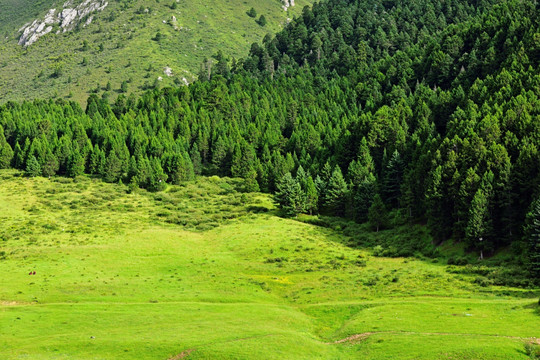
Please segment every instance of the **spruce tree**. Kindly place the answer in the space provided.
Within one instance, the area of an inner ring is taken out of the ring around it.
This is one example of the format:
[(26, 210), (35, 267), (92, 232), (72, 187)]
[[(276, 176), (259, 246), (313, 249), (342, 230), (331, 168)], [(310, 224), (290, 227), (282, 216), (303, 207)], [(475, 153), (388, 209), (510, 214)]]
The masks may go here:
[(4, 169), (9, 167), (12, 161), (14, 153), (11, 147), (7, 141), (6, 140), (4, 135), (4, 131), (1, 125), (0, 126), (0, 169)]
[(27, 175), (33, 177), (35, 177), (41, 175), (41, 167), (37, 159), (34, 155), (31, 155), (27, 162), (26, 171)]
[(318, 194), (316, 186), (311, 176), (307, 177), (305, 192), (306, 200), (305, 198), (306, 211), (309, 211), (310, 215), (311, 215), (318, 210), (317, 203), (318, 205)]
[(540, 199), (538, 199), (532, 203), (530, 207), (530, 211), (527, 213), (525, 225), (525, 237), (524, 239), (527, 245), (527, 265), (532, 278), (539, 281), (540, 277)]
[(375, 176), (370, 174), (354, 188), (353, 195), (354, 217), (356, 221), (360, 222), (364, 222), (368, 220), (368, 212), (371, 204), (377, 191), (377, 186)]
[(476, 249), (480, 250), (480, 258), (483, 258), (483, 252), (487, 247), (487, 237), (490, 225), (489, 223), (488, 204), (488, 199), (483, 189), (479, 189), (476, 193), (471, 203), (471, 206), (469, 211), (468, 222), (466, 230), (466, 239), (470, 246)]
[(376, 194), (373, 199), (373, 202), (370, 207), (368, 212), (368, 216), (369, 222), (372, 228), (374, 228), (378, 232), (380, 228), (384, 226), (387, 220), (387, 212), (386, 207), (381, 198), (379, 194)]
[(348, 189), (347, 184), (344, 179), (340, 168), (337, 165), (328, 183), (325, 202), (325, 207), (330, 211), (332, 215), (339, 216), (343, 216), (345, 212), (345, 205), (347, 197)]
[(16, 142), (14, 150), (14, 155), (12, 161), (12, 166), (17, 169), (23, 169), (24, 163), (24, 154), (19, 144), (19, 142)]
[(47, 177), (54, 176), (57, 172), (59, 170), (59, 166), (58, 161), (56, 157), (49, 148), (47, 154), (45, 158), (45, 161), (42, 167), (42, 171), (43, 175)]
[(84, 159), (83, 158), (78, 150), (74, 150), (76, 151), (71, 155), (68, 165), (68, 176), (75, 178), (75, 177), (83, 174), (85, 169), (84, 163)]
[(305, 198), (299, 183), (295, 180), (288, 171), (277, 185), (277, 191), (275, 194), (275, 199), (286, 216), (296, 216), (304, 210)]
[(403, 162), (400, 153), (396, 150), (395, 150), (387, 165), (384, 173), (383, 190), (383, 194), (387, 203), (393, 207), (397, 207), (401, 192), (400, 193), (403, 173)]

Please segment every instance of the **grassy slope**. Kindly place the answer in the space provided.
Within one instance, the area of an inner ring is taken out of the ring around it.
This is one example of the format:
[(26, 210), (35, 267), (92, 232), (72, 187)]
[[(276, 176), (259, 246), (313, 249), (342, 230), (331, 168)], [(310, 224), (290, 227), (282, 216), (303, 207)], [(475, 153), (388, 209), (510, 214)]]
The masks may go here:
[[(12, 30), (8, 39), (0, 40), (0, 85), (0, 102), (58, 96), (70, 98), (84, 103), (90, 91), (99, 85), (103, 90), (109, 80), (112, 86), (111, 97), (115, 98), (123, 80), (130, 81), (128, 92), (140, 93), (145, 86), (152, 86), (159, 76), (163, 77), (162, 86), (183, 83), (183, 78), (192, 81), (196, 76), (203, 59), (211, 56), (221, 49), (226, 56), (244, 57), (252, 43), (260, 41), (266, 34), (278, 31), (286, 22), (287, 18), (299, 14), (305, 5), (310, 4), (312, 0), (296, 0), (296, 6), (284, 12), (278, 0), (228, 0), (210, 1), (200, 0), (178, 1), (176, 10), (171, 9), (172, 0), (166, 1), (133, 0), (125, 10), (119, 2), (111, 1), (104, 11), (96, 15), (93, 23), (77, 32), (70, 32), (60, 35), (51, 34), (41, 38), (38, 42), (26, 49), (18, 46), (15, 32), (29, 19), (29, 13), (24, 6), (7, 21)], [(264, 14), (268, 22), (265, 27), (261, 27), (245, 12), (252, 7), (256, 8), (259, 15)], [(171, 20), (173, 15), (177, 18), (178, 30), (162, 21)], [(169, 78), (162, 72), (165, 66), (171, 67), (175, 76)], [(60, 77), (51, 77), (56, 66), (61, 66), (63, 71)], [(137, 14), (140, 6), (151, 9), (151, 14)], [(152, 40), (159, 30), (165, 38), (158, 43)], [(89, 51), (81, 51), (82, 42), (86, 39), (90, 45)], [(0, 0), (0, 6), (6, 7), (9, 1)], [(82, 65), (84, 57), (88, 65)], [(17, 24), (14, 19), (21, 16)], [(2, 24), (1, 30), (8, 26)], [(109, 20), (114, 13), (114, 20)], [(103, 50), (98, 49), (103, 43)]]
[[(235, 184), (229, 180), (202, 179), (196, 184), (170, 188), (165, 194), (126, 194), (121, 187), (84, 178), (72, 183), (65, 179), (21, 178), (11, 171), (1, 171), (0, 176), (0, 250), (6, 253), (0, 263), (0, 340), (0, 357), (4, 359), (167, 359), (192, 348), (189, 359), (353, 359), (526, 359), (523, 344), (529, 337), (540, 337), (540, 315), (533, 300), (523, 290), (498, 287), (479, 288), (468, 276), (447, 273), (444, 265), (412, 259), (371, 257), (366, 250), (348, 248), (345, 237), (331, 230), (277, 217), (271, 213), (252, 213), (248, 208), (272, 207), (267, 195), (251, 194), (243, 197), (233, 190)], [(332, 344), (337, 340), (368, 332), (362, 340)], [(179, 220), (187, 223), (185, 227), (169, 223)], [(27, 274), (32, 270), (38, 272), (34, 277)]]

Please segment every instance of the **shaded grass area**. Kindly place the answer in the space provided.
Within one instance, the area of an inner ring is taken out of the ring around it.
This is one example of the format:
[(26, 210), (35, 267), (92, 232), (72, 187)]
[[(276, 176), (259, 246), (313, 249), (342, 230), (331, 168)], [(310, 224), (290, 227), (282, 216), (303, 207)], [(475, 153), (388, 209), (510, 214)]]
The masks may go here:
[[(171, 186), (164, 193), (127, 192), (125, 187), (88, 178), (66, 179), (23, 178), (15, 171), (0, 171), (0, 250), (5, 255), (0, 261), (0, 283), (0, 357), (7, 359), (168, 359), (186, 352), (189, 359), (397, 359), (531, 359), (526, 347), (539, 337), (538, 290), (478, 283), (469, 272), (449, 271), (446, 263), (414, 258), (373, 256), (373, 247), (351, 247), (352, 238), (334, 229), (276, 217), (269, 196), (256, 193), (238, 193), (235, 179), (204, 178), (178, 186)], [(266, 208), (268, 212), (252, 212), (252, 208)], [(183, 224), (170, 220), (179, 218), (189, 219)], [(199, 227), (214, 222), (219, 226)], [(454, 265), (452, 269), (467, 269)]]

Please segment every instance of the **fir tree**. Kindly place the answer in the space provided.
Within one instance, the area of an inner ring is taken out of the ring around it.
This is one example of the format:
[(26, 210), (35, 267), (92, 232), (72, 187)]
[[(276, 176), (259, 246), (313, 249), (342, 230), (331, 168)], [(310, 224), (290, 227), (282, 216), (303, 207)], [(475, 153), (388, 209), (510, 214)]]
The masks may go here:
[(31, 177), (35, 177), (41, 175), (41, 167), (37, 159), (34, 155), (31, 155), (27, 162), (26, 171), (27, 175)]
[(317, 189), (313, 180), (311, 176), (308, 176), (307, 179), (306, 183), (305, 190), (304, 190), (306, 198), (305, 199), (305, 211), (309, 211), (310, 215), (311, 215), (318, 210), (317, 206), (318, 202), (318, 194)]
[(305, 197), (299, 184), (288, 171), (283, 177), (277, 186), (277, 191), (275, 195), (275, 199), (286, 216), (296, 216), (304, 210)]
[(0, 127), (0, 169), (4, 169), (9, 167), (12, 161), (14, 153), (11, 147), (7, 142), (4, 135), (4, 131), (1, 125)]
[(540, 199), (538, 199), (530, 205), (530, 210), (527, 214), (525, 224), (525, 241), (527, 245), (527, 250), (526, 254), (527, 258), (527, 265), (533, 279), (540, 280)]
[(75, 177), (83, 174), (85, 169), (84, 163), (84, 159), (83, 158), (78, 150), (76, 150), (71, 156), (69, 161), (68, 168), (68, 176), (75, 178), (73, 177)]
[(373, 199), (373, 202), (370, 207), (368, 213), (369, 224), (378, 232), (380, 228), (384, 226), (387, 220), (387, 212), (386, 207), (381, 198), (379, 194), (376, 194)]
[(486, 248), (487, 238), (490, 226), (489, 222), (488, 205), (488, 199), (483, 189), (479, 189), (472, 200), (468, 218), (469, 218), (466, 230), (466, 239), (471, 247), (480, 250), (480, 258), (483, 258), (483, 252)]
[(347, 197), (348, 189), (347, 184), (344, 179), (341, 170), (337, 165), (328, 183), (327, 192), (326, 190), (325, 206), (330, 210), (333, 215), (339, 216), (343, 216), (345, 212), (345, 205)]

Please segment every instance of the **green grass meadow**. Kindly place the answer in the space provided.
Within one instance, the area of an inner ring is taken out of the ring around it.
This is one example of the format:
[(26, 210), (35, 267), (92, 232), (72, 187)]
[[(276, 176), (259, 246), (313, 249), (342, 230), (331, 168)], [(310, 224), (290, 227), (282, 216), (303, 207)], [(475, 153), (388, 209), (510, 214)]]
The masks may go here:
[(450, 271), (444, 260), (374, 257), (371, 248), (351, 247), (349, 237), (335, 230), (277, 216), (269, 195), (237, 192), (241, 185), (235, 179), (205, 178), (178, 186), (170, 186), (164, 193), (127, 192), (127, 187), (90, 178), (27, 178), (14, 171), (0, 171), (0, 359), (412, 359), (530, 359), (525, 346), (540, 339), (540, 312), (538, 308), (538, 290), (476, 284), (474, 275)]

